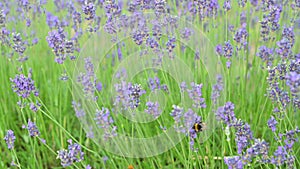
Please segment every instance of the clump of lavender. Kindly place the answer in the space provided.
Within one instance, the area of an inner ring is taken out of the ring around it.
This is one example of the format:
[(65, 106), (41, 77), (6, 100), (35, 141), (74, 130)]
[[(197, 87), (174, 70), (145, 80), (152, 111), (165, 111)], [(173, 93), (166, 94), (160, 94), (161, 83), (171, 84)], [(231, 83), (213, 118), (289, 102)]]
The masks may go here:
[(69, 40), (66, 38), (66, 34), (63, 28), (59, 27), (58, 28), (57, 30), (53, 30), (49, 32), (47, 37), (46, 38), (47, 41), (49, 46), (52, 50), (56, 57), (55, 58), (55, 62), (60, 63), (58, 64), (63, 64), (66, 59), (67, 56), (70, 56), (70, 60), (74, 60), (74, 54), (76, 43), (75, 45), (76, 39), (77, 38), (73, 38), (73, 40)]
[(84, 59), (85, 61), (85, 73), (81, 72), (77, 78), (77, 81), (83, 86), (83, 90), (85, 95), (85, 97), (91, 98), (93, 100), (97, 100), (97, 97), (95, 96), (94, 95), (96, 91), (96, 84), (97, 78), (95, 74), (94, 65), (92, 62), (92, 58), (88, 57)]
[(30, 70), (27, 78), (24, 74), (16, 75), (14, 79), (11, 78), (10, 80), (12, 83), (12, 85), (11, 85), (14, 92), (20, 97), (24, 98), (28, 98), (29, 97), (31, 93), (35, 95), (33, 96), (38, 96), (39, 94), (39, 93), (35, 86), (34, 81), (31, 77), (32, 77), (31, 72), (31, 70)]
[(158, 14), (158, 16), (166, 12), (166, 4), (165, 0), (157, 0), (155, 1), (154, 2), (154, 9), (157, 16)]
[(247, 48), (248, 41), (247, 43), (247, 41), (248, 33), (246, 29), (246, 24), (244, 24), (243, 23), (242, 28), (238, 29), (234, 37), (234, 39), (237, 43), (238, 44), (237, 49), (237, 50), (241, 50), (243, 48), (245, 51)]
[(29, 119), (28, 120), (27, 126), (23, 125), (22, 128), (26, 128), (28, 131), (30, 136), (33, 137), (38, 137), (40, 134), (40, 132), (37, 127), (36, 124)]
[(16, 140), (16, 138), (13, 131), (12, 130), (8, 130), (6, 135), (5, 135), (4, 139), (7, 145), (8, 149), (13, 149), (15, 140)]
[(192, 99), (193, 103), (193, 105), (191, 105), (195, 108), (206, 108), (206, 105), (205, 100), (202, 95), (202, 90), (203, 84), (197, 84), (193, 82), (189, 85), (191, 85), (191, 89), (187, 89), (187, 91), (189, 95), (190, 99)]
[(160, 79), (157, 77), (153, 77), (155, 78), (149, 78), (148, 81), (148, 85), (151, 91), (153, 91), (157, 89), (161, 89), (167, 92), (168, 92), (168, 88), (166, 84), (161, 84)]
[(237, 149), (238, 154), (241, 154), (244, 149), (250, 144), (253, 139), (253, 134), (250, 128), (250, 125), (240, 120), (239, 120), (235, 122), (234, 127), (236, 131), (235, 135), (236, 135), (235, 139), (237, 146), (238, 151)]
[(195, 141), (197, 137), (197, 134), (202, 131), (204, 127), (203, 125), (204, 125), (202, 121), (202, 117), (197, 115), (198, 114), (194, 113), (192, 109), (188, 109), (188, 111), (183, 115), (184, 119), (184, 126), (187, 127), (188, 127), (188, 132), (187, 132), (190, 138), (189, 145), (190, 143), (190, 148), (195, 151), (199, 151), (198, 150), (194, 148)]
[(269, 145), (265, 140), (261, 139), (255, 139), (253, 144), (248, 148), (242, 156), (241, 156), (244, 162), (244, 164), (248, 164), (252, 162), (253, 158), (256, 158), (257, 160), (257, 162), (264, 163), (268, 163), (270, 162), (270, 158), (268, 154), (269, 152)]
[(84, 153), (81, 149), (81, 147), (80, 145), (76, 143), (72, 143), (72, 140), (68, 140), (69, 146), (68, 144), (68, 149), (63, 149), (58, 151), (57, 159), (60, 159), (61, 161), (61, 165), (64, 167), (70, 166), (75, 163), (78, 162), (82, 161), (84, 158)]
[(223, 6), (224, 11), (229, 11), (231, 8), (231, 0), (225, 0)]
[(191, 36), (193, 33), (194, 32), (190, 29), (186, 27), (182, 30), (181, 31), (181, 38), (186, 39), (184, 40), (189, 40)]
[(129, 84), (129, 88), (128, 89), (129, 91), (130, 103), (129, 103), (131, 108), (137, 108), (140, 104), (140, 99), (141, 95), (142, 95), (146, 92), (143, 90), (142, 89), (140, 84), (132, 84), (134, 85)]
[(290, 89), (293, 99), (293, 103), (296, 107), (300, 109), (300, 74), (295, 72), (290, 72), (290, 73), (286, 75), (286, 83), (287, 85)]
[(86, 0), (82, 6), (82, 10), (85, 15), (86, 15), (85, 19), (87, 20), (91, 20), (94, 19), (95, 15), (95, 10), (96, 12), (95, 7), (95, 5), (90, 1)]
[(288, 154), (286, 150), (283, 146), (278, 146), (277, 150), (274, 152), (274, 156), (272, 157), (271, 162), (277, 166), (280, 166), (284, 164), (284, 163), (287, 159)]
[(72, 106), (75, 111), (76, 117), (79, 118), (85, 116), (86, 113), (85, 112), (83, 108), (82, 107), (81, 103), (80, 102), (72, 101)]
[(278, 122), (276, 120), (274, 116), (270, 116), (272, 117), (268, 120), (267, 124), (268, 122), (268, 127), (273, 131), (271, 132), (275, 132), (276, 131), (276, 127)]
[(144, 26), (142, 27), (138, 30), (133, 32), (132, 37), (134, 42), (138, 45), (142, 45), (142, 43), (144, 43), (147, 39), (149, 37), (148, 28)]
[(166, 48), (169, 53), (171, 53), (176, 46), (175, 41), (176, 43), (176, 38), (175, 37), (171, 38), (169, 36), (167, 43), (166, 44)]
[(117, 135), (117, 131), (116, 133), (117, 128), (116, 126), (112, 126), (114, 122), (113, 118), (111, 117), (110, 112), (107, 108), (103, 107), (102, 108), (101, 110), (96, 110), (95, 119), (94, 119), (96, 123), (103, 133), (103, 139), (106, 140), (109, 138), (113, 137)]
[(262, 46), (260, 47), (259, 48), (259, 53), (258, 51), (257, 56), (261, 58), (266, 64), (267, 62), (267, 66), (272, 66), (272, 63), (274, 59), (273, 54), (273, 50), (270, 48), (265, 47), (267, 46)]
[(260, 30), (260, 34), (261, 36), (263, 41), (268, 41), (270, 38), (270, 29), (267, 18), (265, 15), (262, 21), (260, 21), (261, 28)]
[(187, 133), (186, 132), (186, 131), (182, 123), (183, 123), (182, 121), (183, 113), (184, 115), (183, 108), (176, 105), (173, 105), (172, 108), (172, 110), (170, 114), (173, 118), (175, 122), (175, 123), (174, 127), (177, 132)]
[(228, 169), (243, 169), (243, 165), (244, 167), (242, 160), (240, 156), (232, 156), (230, 157), (224, 157), (224, 161), (225, 163), (228, 167)]
[(233, 46), (231, 45), (230, 41), (226, 41), (228, 42), (225, 42), (224, 46), (223, 46), (220, 44), (216, 46), (216, 52), (220, 55), (226, 58), (227, 60), (226, 64), (227, 68), (230, 68), (231, 64), (230, 58), (232, 57), (233, 53)]
[(230, 102), (228, 102), (223, 106), (218, 108), (218, 110), (216, 112), (216, 116), (218, 120), (220, 120), (228, 126), (233, 126), (234, 124), (237, 120), (236, 116), (235, 118), (234, 109), (234, 104)]
[(159, 107), (159, 103), (157, 102), (152, 102), (150, 101), (146, 103), (147, 109), (146, 108), (145, 112), (153, 116), (155, 119), (159, 117), (162, 112)]
[[(197, 149), (194, 149), (194, 144), (196, 137), (197, 139), (197, 134), (203, 130), (203, 125), (201, 116), (198, 116), (192, 109), (188, 109), (188, 111), (184, 113), (184, 112), (183, 108), (179, 107), (180, 106), (173, 105), (173, 109), (170, 115), (173, 117), (174, 121), (175, 121), (174, 128), (177, 132), (183, 133), (190, 137), (190, 148), (193, 150), (197, 151)], [(197, 125), (197, 127), (194, 126)]]
[(12, 47), (16, 53), (17, 52), (20, 56), (20, 58), (18, 60), (22, 62), (23, 61), (25, 61), (29, 58), (26, 56), (24, 56), (24, 53), (27, 48), (27, 44), (22, 38), (20, 33), (13, 32), (12, 34), (12, 38), (13, 44), (12, 42)]
[(213, 90), (211, 96), (211, 98), (214, 104), (216, 104), (217, 100), (220, 96), (220, 93), (223, 89), (223, 79), (221, 75), (218, 75), (217, 77), (217, 81), (215, 85), (213, 85), (212, 89), (213, 87)]
[(0, 28), (4, 27), (6, 22), (6, 17), (3, 10), (0, 10)]
[(29, 103), (29, 107), (33, 112), (37, 112), (41, 106), (41, 105), (37, 100), (35, 105), (33, 102)]
[(245, 7), (245, 5), (247, 2), (247, 0), (239, 0), (238, 3), (240, 7)]

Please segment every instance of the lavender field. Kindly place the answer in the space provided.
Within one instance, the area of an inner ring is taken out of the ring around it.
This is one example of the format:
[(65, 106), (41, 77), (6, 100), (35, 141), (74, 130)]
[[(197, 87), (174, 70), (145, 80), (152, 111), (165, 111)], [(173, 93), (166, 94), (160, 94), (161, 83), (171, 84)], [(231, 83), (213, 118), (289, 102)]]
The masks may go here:
[(254, 168), (300, 168), (300, 10), (300, 0), (294, 0), (138, 0), (0, 0), (0, 131), (0, 169), (12, 168), (41, 169), (45, 168), (124, 169), (177, 169), (227, 168), (231, 169)]

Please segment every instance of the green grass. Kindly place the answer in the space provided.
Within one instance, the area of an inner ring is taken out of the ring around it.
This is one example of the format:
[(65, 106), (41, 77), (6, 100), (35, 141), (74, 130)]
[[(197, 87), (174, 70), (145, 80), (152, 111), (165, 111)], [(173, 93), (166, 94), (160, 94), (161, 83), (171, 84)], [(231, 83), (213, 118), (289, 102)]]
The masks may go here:
[[(189, 147), (189, 137), (185, 139), (170, 150), (156, 156), (144, 158), (131, 158), (119, 156), (109, 152), (87, 137), (85, 132), (72, 107), (72, 85), (74, 79), (64, 81), (58, 80), (65, 70), (71, 79), (76, 68), (76, 61), (67, 60), (62, 66), (54, 62), (54, 56), (47, 44), (46, 39), (49, 29), (45, 22), (45, 14), (32, 23), (40, 40), (39, 43), (26, 51), (30, 59), (23, 63), (17, 62), (16, 55), (11, 58), (1, 55), (0, 68), (0, 139), (4, 138), (7, 130), (12, 128), (17, 138), (13, 150), (8, 150), (4, 140), (0, 140), (0, 168), (8, 168), (12, 160), (21, 164), (20, 168), (62, 168), (56, 154), (59, 149), (67, 148), (67, 140), (72, 139), (82, 145), (85, 153), (83, 162), (72, 164), (71, 168), (84, 168), (88, 163), (94, 168), (127, 168), (130, 164), (137, 168), (227, 168), (222, 157), (237, 155), (236, 147), (232, 130), (230, 143), (226, 141), (223, 126), (219, 126), (208, 140), (202, 143), (196, 141), (196, 147), (200, 150), (194, 153)], [(256, 55), (259, 46), (267, 45), (260, 41), (260, 26), (257, 22), (255, 25), (248, 24), (247, 30), (249, 34), (248, 43), (251, 49), (244, 52), (234, 53), (231, 68), (221, 70), (224, 74), (226, 102), (230, 101), (235, 104), (235, 113), (237, 117), (249, 123), (255, 138), (265, 139), (270, 145), (270, 152), (274, 152), (279, 144), (274, 138), (274, 133), (266, 126), (273, 109), (277, 103), (273, 103), (269, 98), (265, 96), (268, 85), (266, 80), (268, 73), (266, 69), (262, 69), (263, 62)], [(133, 78), (133, 82), (141, 84), (146, 87), (148, 77), (159, 76), (162, 83), (168, 84), (170, 93), (163, 93), (166, 99), (164, 112), (156, 121), (144, 124), (134, 123), (118, 114), (113, 114), (119, 132), (135, 137), (151, 137), (162, 132), (160, 126), (172, 127), (172, 121), (170, 115), (172, 104), (180, 104), (179, 85), (174, 78), (162, 71), (154, 72), (149, 70), (141, 72)], [(243, 11), (236, 3), (228, 13), (228, 14), (202, 22), (193, 22), (194, 26), (203, 31), (214, 47), (229, 40), (235, 44), (233, 38), (234, 34), (224, 30), (230, 24), (239, 27), (239, 18), (235, 13)], [(33, 71), (33, 79), (40, 92), (38, 99), (43, 106), (37, 113), (33, 113), (28, 107), (21, 109), (16, 105), (20, 98), (11, 89), (10, 78), (14, 78), (18, 71), (19, 66), (23, 68), (22, 73), (27, 75), (30, 67)], [(194, 73), (194, 80), (199, 83), (204, 83), (203, 94), (209, 106), (211, 105), (210, 97), (212, 84), (207, 82), (210, 77), (209, 72), (201, 66), (205, 63), (198, 61), (196, 68), (194, 64), (194, 52), (188, 49), (183, 53), (176, 47), (177, 56), (184, 60)], [(116, 59), (115, 66), (111, 66), (112, 60), (105, 57), (99, 66), (98, 79), (106, 86), (103, 91), (99, 93), (99, 107), (105, 106), (112, 109), (109, 89), (113, 85), (111, 81), (117, 67), (121, 62)], [(282, 132), (293, 129), (300, 124), (299, 109), (294, 112), (290, 105), (285, 112), (285, 118), (278, 123), (278, 130)], [(40, 138), (46, 139), (46, 146), (37, 138), (29, 137), (27, 130), (22, 128), (22, 124), (26, 124), (29, 118), (35, 121), (41, 133)], [(123, 57), (128, 58), (136, 49), (130, 39), (123, 40), (127, 47), (122, 48)], [(262, 12), (249, 13), (252, 7), (249, 2), (245, 8), (248, 14), (247, 21), (249, 24), (255, 17), (262, 18)], [(296, 142), (293, 149), (296, 160), (296, 168), (300, 167), (300, 144)], [(294, 53), (299, 53), (299, 49), (295, 48), (299, 45), (299, 29), (295, 29), (296, 38)], [(205, 120), (212, 108), (197, 111)], [(15, 26), (18, 31), (24, 30), (24, 22), (16, 25), (9, 25), (9, 29)], [(274, 168), (274, 165), (255, 165), (248, 168)], [(290, 9), (284, 9), (287, 13), (288, 18), (294, 16)], [(82, 46), (89, 37), (85, 34), (80, 42)], [(280, 25), (290, 25), (289, 21), (282, 19)], [(271, 34), (280, 40), (280, 31)], [(276, 41), (267, 44), (268, 47), (276, 47)], [(48, 4), (46, 9), (53, 11), (53, 4)], [(108, 161), (104, 164), (102, 157), (108, 156)], [(1, 46), (1, 50), (9, 50), (6, 46)], [(221, 64), (225, 65), (226, 60), (222, 57)], [(116, 51), (116, 47), (112, 47), (111, 51)], [(140, 110), (145, 108), (144, 102)], [(209, 24), (204, 30), (205, 23)], [(162, 41), (168, 39), (163, 36)], [(215, 52), (210, 55), (215, 56)], [(214, 24), (218, 27), (213, 28)]]

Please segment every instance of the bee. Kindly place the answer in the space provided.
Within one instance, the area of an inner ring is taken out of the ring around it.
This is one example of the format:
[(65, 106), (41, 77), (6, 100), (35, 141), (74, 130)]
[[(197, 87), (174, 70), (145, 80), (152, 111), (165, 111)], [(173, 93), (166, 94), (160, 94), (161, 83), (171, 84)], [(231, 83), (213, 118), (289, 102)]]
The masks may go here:
[(200, 132), (204, 130), (205, 128), (205, 122), (204, 124), (201, 120), (200, 122), (195, 122), (192, 128), (193, 129), (197, 132)]

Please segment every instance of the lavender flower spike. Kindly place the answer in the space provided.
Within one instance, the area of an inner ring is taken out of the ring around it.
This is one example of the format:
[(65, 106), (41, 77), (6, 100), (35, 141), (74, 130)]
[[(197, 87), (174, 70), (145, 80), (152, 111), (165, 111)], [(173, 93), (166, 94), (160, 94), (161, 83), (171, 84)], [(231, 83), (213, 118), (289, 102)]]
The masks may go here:
[(5, 135), (4, 139), (6, 142), (8, 149), (13, 149), (15, 140), (16, 138), (13, 131), (12, 130), (8, 130), (6, 136)]

